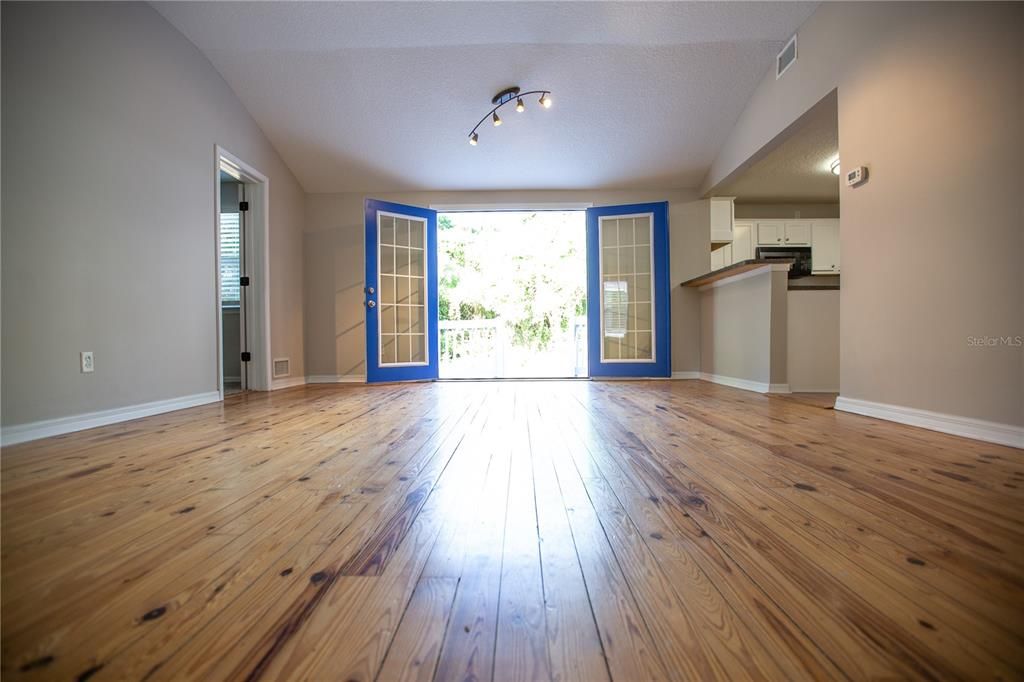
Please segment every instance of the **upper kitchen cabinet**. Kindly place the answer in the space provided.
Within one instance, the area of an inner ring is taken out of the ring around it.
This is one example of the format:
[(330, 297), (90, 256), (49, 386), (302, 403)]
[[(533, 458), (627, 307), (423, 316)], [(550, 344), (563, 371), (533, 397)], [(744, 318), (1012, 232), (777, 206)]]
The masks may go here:
[(840, 270), (840, 253), (839, 220), (830, 219), (828, 220), (814, 220), (812, 226), (812, 274), (838, 274)]
[(756, 242), (758, 246), (775, 246), (782, 245), (785, 231), (785, 222), (780, 220), (760, 220), (755, 223), (756, 233)]
[(797, 246), (810, 246), (812, 235), (811, 223), (804, 221), (791, 222), (787, 221), (783, 241), (784, 245)]
[(753, 231), (754, 229), (754, 223), (745, 221), (735, 221), (733, 227), (733, 240), (731, 245), (732, 259), (733, 264), (734, 263), (755, 258), (755, 248)]
[(812, 221), (806, 220), (787, 221), (783, 220), (758, 220), (756, 224), (756, 237), (758, 246), (811, 246), (811, 226)]
[(709, 200), (710, 208), (710, 239), (712, 243), (730, 243), (733, 238), (734, 204), (735, 197), (714, 197)]

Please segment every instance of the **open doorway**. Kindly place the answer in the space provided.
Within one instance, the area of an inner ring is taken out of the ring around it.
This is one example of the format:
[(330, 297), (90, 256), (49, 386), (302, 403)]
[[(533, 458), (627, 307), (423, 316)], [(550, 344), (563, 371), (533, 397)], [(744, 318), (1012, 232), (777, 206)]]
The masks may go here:
[(242, 353), (247, 350), (245, 334), (245, 288), (242, 284), (245, 242), (245, 231), (243, 227), (245, 216), (245, 185), (226, 171), (220, 170), (219, 251), (220, 303), (222, 329), (221, 346), (223, 391), (226, 396), (246, 390), (248, 384), (246, 375), (249, 362), (242, 363)]
[(271, 372), (269, 336), (267, 223), (269, 184), (267, 177), (221, 148), (216, 146), (215, 238), (218, 386), (222, 396), (249, 390), (269, 390), (271, 386)]
[(440, 351), (439, 372), (440, 378), (567, 378), (588, 376), (586, 211), (503, 211), (438, 213), (438, 328)]
[[(714, 195), (735, 197), (731, 229), (726, 233), (712, 232), (709, 271), (718, 271), (752, 259), (788, 263), (786, 293), (771, 300), (773, 320), (778, 310), (785, 310), (783, 330), (771, 329), (772, 366), (782, 366), (770, 383), (784, 386), (794, 393), (821, 393), (838, 395), (840, 376), (841, 207), (840, 203), (841, 167), (839, 153), (838, 92), (834, 89), (780, 133), (729, 179), (713, 189)], [(736, 367), (730, 358), (734, 348), (719, 347), (718, 352), (704, 351), (721, 359), (721, 367)], [(747, 343), (765, 347), (755, 337), (751, 336)], [(745, 375), (732, 378), (752, 379)]]

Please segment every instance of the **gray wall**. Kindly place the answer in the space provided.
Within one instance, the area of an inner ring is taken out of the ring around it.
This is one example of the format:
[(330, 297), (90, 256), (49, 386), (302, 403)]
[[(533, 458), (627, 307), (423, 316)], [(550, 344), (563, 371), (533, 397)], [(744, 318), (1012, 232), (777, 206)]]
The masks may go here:
[[(2, 27), (2, 389), (4, 426), (210, 392), (217, 388), (214, 201), (215, 195), (214, 144), (220, 144), (270, 177), (270, 280), (272, 354), (291, 356), (296, 372), (302, 373), (302, 253), (304, 193), (236, 97), (202, 54), (149, 6), (141, 3), (4, 3)], [(95, 351), (95, 374), (79, 374), (78, 351)]]
[(762, 147), (828, 93), (838, 87), (840, 157), (844, 167), (869, 166), (871, 179), (859, 188), (842, 187), (841, 394), (845, 397), (1015, 425), (1024, 425), (1024, 351), (1020, 347), (971, 345), (971, 337), (1024, 335), (1024, 269), (1020, 264), (1024, 243), (1020, 162), (1024, 149), (1021, 125), (1024, 5), (1013, 3), (823, 3), (799, 31), (799, 59), (779, 81), (770, 72), (758, 87), (714, 163), (701, 190), (708, 191), (749, 164)]
[[(365, 336), (363, 298), (363, 268), (364, 194), (314, 194), (307, 196), (305, 248), (306, 359), (308, 375), (348, 376), (365, 374)], [(677, 286), (683, 281), (707, 271), (706, 255), (709, 248), (708, 202), (697, 200), (693, 191), (682, 190), (646, 191), (546, 191), (503, 192), (428, 192), (374, 195), (374, 198), (422, 206), (461, 204), (547, 204), (565, 202), (590, 202), (596, 205), (605, 205), (668, 200), (670, 204), (672, 311), (672, 361), (674, 371), (697, 371), (699, 364), (699, 309), (697, 292)]]
[(241, 335), (240, 312), (238, 307), (227, 307), (222, 309), (222, 323), (223, 335), (222, 339), (223, 355), (223, 373), (225, 380), (239, 380), (241, 374), (240, 343)]

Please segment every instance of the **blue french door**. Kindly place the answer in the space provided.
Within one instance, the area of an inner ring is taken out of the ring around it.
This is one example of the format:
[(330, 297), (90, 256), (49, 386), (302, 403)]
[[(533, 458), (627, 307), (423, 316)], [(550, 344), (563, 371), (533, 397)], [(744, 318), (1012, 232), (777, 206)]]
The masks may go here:
[(376, 382), (438, 379), (439, 355), (438, 332), (437, 216), (433, 210), (369, 199), (365, 205), (365, 272), (364, 301), (366, 315), (367, 382)]
[(590, 377), (670, 377), (671, 373), (668, 202), (600, 207), (587, 209), (588, 347)]

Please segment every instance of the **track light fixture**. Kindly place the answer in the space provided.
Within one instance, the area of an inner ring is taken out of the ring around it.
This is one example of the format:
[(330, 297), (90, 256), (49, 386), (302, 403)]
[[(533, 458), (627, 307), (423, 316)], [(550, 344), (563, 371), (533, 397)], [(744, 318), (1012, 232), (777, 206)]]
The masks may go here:
[(538, 90), (522, 92), (519, 87), (510, 87), (498, 93), (492, 98), (492, 102), (495, 106), (474, 126), (469, 135), (469, 143), (475, 147), (478, 143), (478, 127), (490, 116), (495, 127), (502, 125), (502, 120), (497, 112), (504, 105), (515, 99), (515, 111), (522, 112), (526, 109), (522, 96), (537, 94), (541, 95), (538, 101), (544, 108), (551, 108), (552, 102), (549, 90)]

